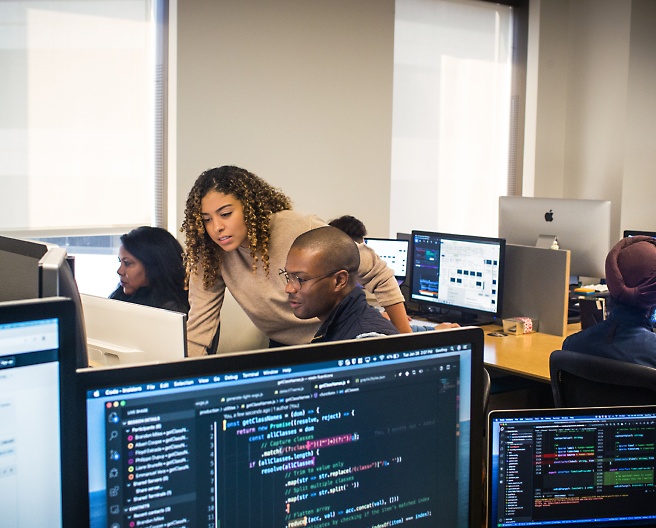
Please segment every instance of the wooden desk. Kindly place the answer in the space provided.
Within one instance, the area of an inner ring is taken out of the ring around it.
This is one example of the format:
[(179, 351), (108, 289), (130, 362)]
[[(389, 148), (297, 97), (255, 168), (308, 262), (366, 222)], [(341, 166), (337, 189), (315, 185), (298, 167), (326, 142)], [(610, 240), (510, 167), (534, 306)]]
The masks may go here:
[[(519, 376), (546, 383), (550, 383), (549, 368), (549, 356), (553, 350), (560, 349), (565, 337), (539, 333), (535, 333), (518, 336), (493, 337), (487, 334), (502, 331), (498, 325), (489, 325), (481, 328), (485, 331), (484, 354), (484, 362), (486, 367), (503, 374)], [(568, 335), (580, 330), (580, 324), (569, 324), (567, 329)]]

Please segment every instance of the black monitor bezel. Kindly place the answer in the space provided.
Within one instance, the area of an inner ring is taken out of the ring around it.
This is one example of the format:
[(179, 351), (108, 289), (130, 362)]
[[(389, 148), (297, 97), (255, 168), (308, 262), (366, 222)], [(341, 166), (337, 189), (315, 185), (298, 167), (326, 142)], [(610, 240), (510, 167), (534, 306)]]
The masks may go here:
[[(493, 321), (502, 317), (505, 264), (506, 240), (502, 238), (477, 236), (419, 230), (413, 230), (411, 244), (411, 258), (408, 267), (408, 275), (411, 279), (409, 287), (409, 300), (419, 305), (421, 312), (423, 308), (445, 310), (448, 312), (457, 311), (464, 315), (481, 316), (490, 317)], [(416, 258), (415, 260), (416, 246), (415, 237), (416, 235), (449, 240), (479, 242), (499, 245), (499, 272), (498, 289), (497, 308), (495, 312), (458, 306), (437, 301), (428, 301), (424, 299), (418, 299), (413, 296), (416, 294), (414, 281)]]
[(75, 376), (75, 382), (66, 387), (66, 404), (65, 415), (71, 435), (75, 437), (71, 450), (75, 450), (78, 455), (68, 466), (71, 484), (67, 498), (69, 502), (68, 507), (77, 510), (80, 519), (89, 519), (88, 475), (86, 464), (80, 462), (80, 453), (87, 454), (86, 393), (96, 388), (141, 383), (151, 380), (164, 380), (192, 376), (206, 376), (222, 373), (305, 363), (309, 357), (318, 362), (378, 354), (383, 346), (386, 353), (472, 343), (471, 372), (470, 472), (469, 523), (473, 526), (480, 526), (483, 511), (481, 506), (482, 488), (481, 472), (483, 451), (479, 440), (483, 437), (484, 420), (483, 401), (483, 357), (484, 337), (481, 328), (459, 328), (440, 332), (425, 332), (373, 338), (276, 348), (219, 356), (208, 356), (188, 359), (178, 362), (103, 369), (79, 369)]

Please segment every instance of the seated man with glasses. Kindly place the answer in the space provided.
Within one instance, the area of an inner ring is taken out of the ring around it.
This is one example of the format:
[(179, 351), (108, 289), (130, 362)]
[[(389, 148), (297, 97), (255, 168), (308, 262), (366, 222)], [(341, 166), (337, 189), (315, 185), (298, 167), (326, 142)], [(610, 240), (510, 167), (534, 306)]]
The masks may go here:
[(357, 272), (360, 262), (359, 251), (354, 241), (340, 229), (330, 226), (326, 226), (311, 230), (297, 237), (291, 247), (287, 257), (285, 269), (280, 271), (291, 308), (297, 318), (302, 319), (318, 318), (322, 323), (312, 342), (321, 342), (396, 334), (400, 333), (393, 324), (367, 303), (364, 291), (357, 286)]

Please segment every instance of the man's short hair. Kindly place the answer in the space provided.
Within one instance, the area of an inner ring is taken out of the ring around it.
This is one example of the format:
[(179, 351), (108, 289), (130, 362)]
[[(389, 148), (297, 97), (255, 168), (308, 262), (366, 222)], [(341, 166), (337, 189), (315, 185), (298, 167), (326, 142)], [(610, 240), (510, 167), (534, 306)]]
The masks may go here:
[(292, 249), (303, 250), (312, 250), (320, 253), (325, 272), (344, 269), (354, 276), (359, 268), (360, 262), (360, 256), (358, 247), (351, 237), (336, 227), (328, 226), (323, 226), (304, 233), (297, 237), (292, 245)]

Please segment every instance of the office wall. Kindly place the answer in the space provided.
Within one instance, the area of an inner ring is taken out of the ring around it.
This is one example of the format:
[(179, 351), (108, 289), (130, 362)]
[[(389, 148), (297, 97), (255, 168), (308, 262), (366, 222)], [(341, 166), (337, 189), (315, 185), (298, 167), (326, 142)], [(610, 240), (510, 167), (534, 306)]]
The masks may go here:
[(281, 0), (266, 2), (254, 0), (178, 0), (173, 10), (175, 58), (172, 89), (174, 118), (170, 156), (175, 200), (172, 206), (177, 216), (169, 222), (179, 229), (186, 196), (198, 174), (207, 168), (227, 164), (241, 165), (259, 175), (291, 196), (297, 210), (317, 214), (326, 220), (344, 214), (355, 214), (366, 223), (372, 235), (388, 235), (391, 144), (394, 0), (333, 0), (327, 1)]
[[(170, 156), (174, 181), (170, 210), (175, 213), (168, 226), (179, 227), (186, 196), (196, 176), (207, 167), (228, 163), (240, 164), (279, 186), (293, 198), (296, 208), (328, 218), (345, 213), (358, 214), (368, 225), (372, 234), (382, 236), (388, 233), (394, 17), (394, 0), (330, 1), (279, 0), (275, 2), (212, 0), (185, 0), (176, 3), (173, 93), (173, 141)], [(652, 132), (656, 114), (653, 90), (656, 73), (656, 14), (653, 0), (530, 0), (529, 55), (523, 189), (526, 195), (605, 199), (613, 201), (613, 235), (619, 238), (622, 228), (656, 229), (656, 210), (651, 203), (656, 179), (650, 174), (656, 164), (656, 136)]]
[(621, 198), (622, 210), (620, 229), (656, 230), (656, 208), (653, 203), (656, 192), (656, 136), (654, 132), (656, 125), (656, 34), (656, 3), (652, 0), (632, 0), (632, 12), (631, 37), (628, 82), (628, 99), (626, 136), (624, 146), (624, 169)]
[(537, 77), (534, 94), (535, 127), (527, 132), (526, 138), (535, 154), (525, 171), (526, 185), (535, 196), (546, 196), (611, 200), (613, 204), (612, 239), (618, 239), (623, 228), (656, 229), (656, 213), (647, 198), (656, 184), (652, 175), (656, 154), (656, 137), (652, 132), (656, 114), (653, 96), (656, 60), (656, 38), (652, 30), (656, 23), (653, 3), (648, 0), (532, 0), (531, 9), (540, 11), (530, 31), (540, 36), (530, 41), (532, 62), (529, 67)]

